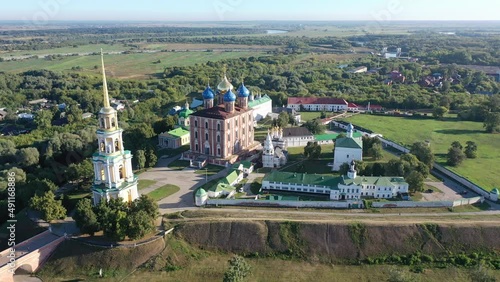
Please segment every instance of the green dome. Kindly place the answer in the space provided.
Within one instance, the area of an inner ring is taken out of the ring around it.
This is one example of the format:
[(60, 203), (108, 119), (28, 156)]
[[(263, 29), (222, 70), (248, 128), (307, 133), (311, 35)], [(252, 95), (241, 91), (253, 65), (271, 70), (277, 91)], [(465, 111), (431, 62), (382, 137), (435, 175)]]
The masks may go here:
[(197, 197), (202, 197), (207, 195), (207, 192), (202, 188), (198, 189), (198, 190), (195, 195)]
[(500, 194), (500, 190), (499, 192), (498, 188), (494, 188), (493, 191), (492, 189), (490, 193), (498, 195)]

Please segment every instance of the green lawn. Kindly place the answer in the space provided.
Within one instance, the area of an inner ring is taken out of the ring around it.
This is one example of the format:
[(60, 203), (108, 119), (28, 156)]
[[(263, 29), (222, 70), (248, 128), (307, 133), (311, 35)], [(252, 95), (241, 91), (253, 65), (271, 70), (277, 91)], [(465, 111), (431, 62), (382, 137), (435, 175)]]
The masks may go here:
[(400, 117), (391, 117), (359, 114), (348, 119), (346, 119), (354, 124), (364, 127), (381, 134), (387, 138), (408, 146), (417, 141), (430, 140), (432, 148), (437, 157), (437, 162), (441, 164), (445, 165), (447, 151), (453, 141), (459, 141), (465, 146), (466, 141), (470, 140), (476, 142), (478, 146), (478, 157), (475, 159), (467, 159), (460, 166), (449, 168), (452, 170), (488, 190), (499, 186), (500, 178), (497, 167), (500, 162), (500, 134), (489, 134), (484, 132), (483, 124), (478, 122), (460, 121), (453, 119), (444, 120), (444, 121), (429, 119), (415, 119)]
[(172, 162), (167, 166), (170, 168), (174, 170), (182, 170), (190, 165), (190, 162), (186, 160), (176, 160)]
[(305, 122), (306, 121), (312, 120), (316, 118), (319, 118), (321, 114), (321, 112), (300, 112), (301, 117), (301, 121)]
[[(334, 145), (332, 144), (324, 144), (326, 145), (321, 145), (321, 154), (319, 158), (320, 159), (330, 159), (330, 161), (333, 161), (333, 153)], [(304, 148), (305, 147), (290, 147), (289, 149), (288, 147), (289, 159), (291, 161), (298, 160), (303, 158)]]
[(169, 184), (168, 184), (163, 186), (162, 186), (147, 194), (149, 196), (156, 201), (159, 201), (179, 191), (181, 189), (177, 186)]
[(205, 175), (205, 173), (209, 176), (215, 175), (216, 174), (224, 169), (226, 169), (225, 168), (221, 166), (218, 166), (210, 164), (205, 167), (205, 168), (195, 171), (196, 174), (201, 174)]
[(138, 183), (138, 190), (141, 190), (147, 188), (152, 185), (153, 185), (158, 182), (157, 181), (151, 180), (139, 180)]

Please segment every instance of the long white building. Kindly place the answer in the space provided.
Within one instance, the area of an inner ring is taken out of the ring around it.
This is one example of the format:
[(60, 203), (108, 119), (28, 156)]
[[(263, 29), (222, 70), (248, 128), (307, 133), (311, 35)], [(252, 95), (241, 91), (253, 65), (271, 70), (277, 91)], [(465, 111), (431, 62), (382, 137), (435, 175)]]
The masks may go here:
[(309, 193), (329, 195), (330, 200), (359, 200), (363, 198), (368, 198), (387, 199), (395, 197), (403, 193), (408, 193), (409, 184), (401, 177), (377, 177), (357, 176), (354, 162), (352, 162), (349, 172), (344, 176), (337, 177), (325, 175), (309, 174), (274, 171), (264, 177), (262, 184), (262, 190), (273, 190), (289, 192)]
[(316, 111), (339, 112), (344, 112), (348, 110), (348, 103), (346, 100), (337, 98), (332, 98), (310, 97), (289, 97), (288, 100), (287, 107), (299, 111), (305, 110), (308, 111)]
[(264, 118), (269, 114), (272, 113), (272, 101), (270, 97), (266, 95), (254, 97), (254, 95), (250, 94), (249, 98), (248, 107), (252, 109), (253, 109), (254, 121), (257, 122)]

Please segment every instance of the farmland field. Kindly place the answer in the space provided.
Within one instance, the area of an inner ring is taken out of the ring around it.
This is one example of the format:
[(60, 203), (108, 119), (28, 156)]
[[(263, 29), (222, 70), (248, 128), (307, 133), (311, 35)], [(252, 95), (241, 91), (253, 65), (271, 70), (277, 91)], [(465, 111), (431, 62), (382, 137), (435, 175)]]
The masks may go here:
[(457, 167), (447, 167), (457, 173), (488, 190), (498, 186), (500, 181), (497, 167), (500, 162), (500, 134), (489, 134), (484, 131), (482, 123), (477, 122), (459, 121), (452, 118), (441, 121), (430, 119), (413, 119), (409, 118), (366, 115), (356, 115), (346, 120), (356, 125), (364, 127), (382, 135), (387, 138), (400, 143), (408, 147), (413, 143), (419, 141), (429, 140), (438, 163), (446, 165), (446, 155), (450, 146), (453, 141), (458, 141), (464, 146), (467, 141), (474, 141), (478, 146), (478, 157), (475, 159), (467, 159), (462, 164)]

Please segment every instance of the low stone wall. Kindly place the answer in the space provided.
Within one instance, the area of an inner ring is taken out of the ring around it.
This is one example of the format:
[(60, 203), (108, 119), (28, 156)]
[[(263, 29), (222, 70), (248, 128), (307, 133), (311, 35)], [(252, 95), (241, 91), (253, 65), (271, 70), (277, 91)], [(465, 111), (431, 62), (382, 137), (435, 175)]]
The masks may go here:
[(248, 206), (271, 207), (279, 207), (312, 208), (332, 208), (345, 209), (353, 207), (353, 205), (358, 204), (358, 208), (362, 208), (363, 206), (362, 202), (346, 201), (338, 202), (340, 201), (281, 201), (261, 200), (239, 199), (230, 200), (220, 199), (210, 199), (206, 201), (206, 205), (219, 206)]
[(421, 207), (425, 208), (446, 207), (454, 207), (463, 205), (467, 205), (476, 203), (484, 201), (483, 197), (475, 197), (473, 198), (464, 199), (453, 201), (430, 201), (426, 202), (422, 201), (423, 202), (409, 201), (400, 201), (378, 202), (373, 202), (372, 205), (373, 208), (412, 208)]

